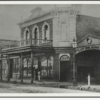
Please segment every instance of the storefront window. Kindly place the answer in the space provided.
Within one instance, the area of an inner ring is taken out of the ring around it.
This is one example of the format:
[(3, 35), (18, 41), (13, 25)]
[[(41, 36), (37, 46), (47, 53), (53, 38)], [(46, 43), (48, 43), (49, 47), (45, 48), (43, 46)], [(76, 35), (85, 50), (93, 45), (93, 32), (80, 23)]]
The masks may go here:
[(19, 69), (20, 71), (19, 66), (19, 58), (15, 58), (14, 60), (13, 58), (13, 73), (19, 73)]
[(2, 61), (3, 65), (2, 69), (2, 73), (5, 74), (6, 74), (7, 60), (5, 59), (3, 60)]
[(36, 58), (34, 58), (34, 63), (33, 67), (36, 69), (38, 69), (38, 59)]
[(43, 57), (41, 61), (41, 76), (47, 76), (47, 58), (45, 57)]
[(24, 58), (23, 61), (23, 70), (24, 76), (27, 76), (27, 58)]
[(53, 68), (54, 60), (52, 56), (50, 56), (48, 60), (48, 74), (49, 76), (53, 76)]

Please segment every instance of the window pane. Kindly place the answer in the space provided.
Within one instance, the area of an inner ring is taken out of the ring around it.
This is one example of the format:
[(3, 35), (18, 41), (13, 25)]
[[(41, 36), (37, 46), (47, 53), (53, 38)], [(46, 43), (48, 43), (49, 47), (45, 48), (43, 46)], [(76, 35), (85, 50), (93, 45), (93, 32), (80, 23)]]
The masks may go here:
[(47, 76), (47, 58), (45, 57), (43, 57), (41, 61), (41, 76)]

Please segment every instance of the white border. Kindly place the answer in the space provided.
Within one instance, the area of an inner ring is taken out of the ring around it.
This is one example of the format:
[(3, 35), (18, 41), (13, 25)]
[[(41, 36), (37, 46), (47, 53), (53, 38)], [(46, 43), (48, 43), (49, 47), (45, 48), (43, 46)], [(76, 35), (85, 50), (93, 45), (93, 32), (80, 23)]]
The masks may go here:
[[(56, 93), (2, 93), (2, 95), (0, 95), (0, 97), (29, 97), (27, 96), (34, 97), (40, 97), (38, 96), (43, 97), (50, 96), (48, 97), (52, 96), (63, 97), (63, 96), (70, 97), (74, 96), (75, 97), (80, 96), (84, 97), (89, 96), (91, 97), (98, 96), (100, 97), (100, 93), (96, 93), (95, 91), (95, 93), (91, 92), (87, 93), (58, 93), (60, 94)], [(14, 5), (19, 4), (17, 5), (26, 4), (100, 4), (100, 1), (0, 1), (0, 5), (3, 4), (8, 4), (6, 5), (11, 4), (9, 5), (13, 4), (11, 5), (16, 4)]]
[(100, 1), (0, 1), (0, 4), (100, 4)]

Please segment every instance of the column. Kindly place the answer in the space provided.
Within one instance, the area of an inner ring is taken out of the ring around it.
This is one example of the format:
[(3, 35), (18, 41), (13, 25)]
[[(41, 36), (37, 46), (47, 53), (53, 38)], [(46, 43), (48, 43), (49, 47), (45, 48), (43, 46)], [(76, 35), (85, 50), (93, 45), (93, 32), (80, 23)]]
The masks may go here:
[(70, 82), (73, 82), (73, 53), (70, 53)]
[(73, 56), (73, 86), (77, 86), (77, 82), (76, 75), (76, 68), (75, 55), (75, 51), (74, 49)]
[(20, 62), (21, 74), (20, 72), (21, 76), (20, 74), (21, 78), (21, 84), (23, 81), (23, 55), (22, 52), (20, 58)]
[(2, 61), (3, 55), (1, 55), (1, 74), (0, 72), (1, 76), (1, 82), (2, 80)]
[(41, 78), (41, 64), (40, 57), (38, 57), (38, 79), (40, 82)]
[(10, 55), (8, 55), (8, 74), (7, 81), (10, 81)]
[(27, 58), (27, 77), (28, 75), (28, 64), (29, 58)]
[(47, 60), (47, 76), (49, 76), (48, 69), (48, 57)]
[(33, 83), (33, 52), (31, 52), (31, 83)]

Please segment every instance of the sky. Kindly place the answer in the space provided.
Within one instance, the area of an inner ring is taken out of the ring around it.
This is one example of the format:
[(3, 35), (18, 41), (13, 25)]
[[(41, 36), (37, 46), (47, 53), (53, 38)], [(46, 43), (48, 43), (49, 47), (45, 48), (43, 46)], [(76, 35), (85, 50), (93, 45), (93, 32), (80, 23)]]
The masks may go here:
[[(24, 5), (16, 5), (12, 4), (14, 5), (0, 5), (0, 39), (16, 40), (20, 40), (20, 29), (18, 25), (18, 23), (27, 18), (31, 15), (31, 12), (30, 11), (35, 8), (38, 7), (43, 7), (41, 8), (45, 11), (53, 8), (55, 5), (41, 5), (42, 4), (35, 5), (37, 4), (33, 5), (29, 5), (31, 4), (27, 5), (23, 4)], [(82, 14), (91, 16), (98, 17), (100, 18), (100, 4), (96, 5), (98, 4), (93, 5), (93, 4), (88, 5), (84, 4), (85, 5), (81, 5), (81, 12)], [(71, 6), (69, 5), (56, 5), (57, 6)]]

